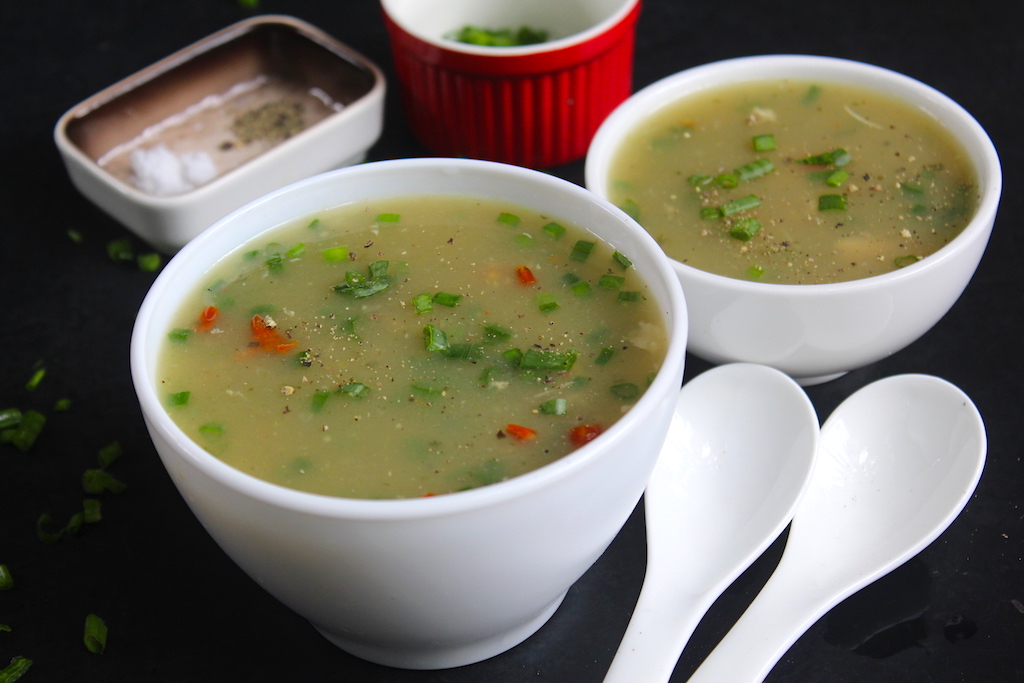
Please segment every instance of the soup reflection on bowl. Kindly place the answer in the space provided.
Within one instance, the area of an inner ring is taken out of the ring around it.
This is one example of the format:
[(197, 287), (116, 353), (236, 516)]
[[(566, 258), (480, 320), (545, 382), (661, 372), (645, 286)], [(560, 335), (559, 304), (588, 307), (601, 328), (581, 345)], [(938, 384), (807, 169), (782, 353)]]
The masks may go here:
[(735, 59), (686, 70), (643, 89), (611, 114), (594, 138), (586, 164), (586, 186), (632, 214), (658, 241), (672, 260), (690, 304), (690, 351), (712, 362), (745, 361), (774, 365), (807, 385), (826, 380), (899, 351), (932, 327), (956, 301), (978, 265), (992, 227), (1001, 188), (1001, 171), (993, 144), (975, 120), (955, 102), (916, 80), (875, 66), (831, 58), (789, 55)]
[(132, 345), (133, 377), (154, 443), (174, 482), (211, 535), (245, 571), (339, 646), (370, 661), (408, 668), (444, 668), (478, 661), (512, 647), (538, 629), (555, 610), (569, 587), (600, 555), (637, 504), (664, 438), (681, 381), (687, 324), (681, 287), (656, 243), (628, 216), (576, 185), (527, 169), (480, 161), (425, 159), (373, 163), (313, 178), (276, 192), (226, 217), (182, 250), (158, 277), (139, 314)]

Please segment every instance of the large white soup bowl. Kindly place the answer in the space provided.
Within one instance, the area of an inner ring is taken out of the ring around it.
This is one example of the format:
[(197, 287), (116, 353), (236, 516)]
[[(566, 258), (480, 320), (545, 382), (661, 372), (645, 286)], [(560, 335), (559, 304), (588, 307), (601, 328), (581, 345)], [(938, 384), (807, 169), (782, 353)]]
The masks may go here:
[(600, 127), (588, 151), (585, 173), (587, 187), (600, 196), (608, 198), (616, 154), (623, 142), (636, 127), (660, 109), (701, 91), (747, 82), (788, 79), (846, 83), (873, 89), (900, 99), (936, 118), (964, 147), (977, 177), (979, 202), (973, 218), (961, 234), (937, 252), (898, 271), (858, 280), (833, 284), (787, 285), (741, 280), (713, 274), (673, 260), (673, 265), (686, 293), (690, 322), (689, 351), (713, 364), (738, 361), (767, 364), (785, 372), (804, 384), (817, 384), (900, 351), (934, 326), (959, 298), (979, 264), (993, 226), (1002, 185), (1000, 162), (993, 144), (978, 122), (955, 101), (917, 80), (877, 66), (834, 58), (797, 55), (776, 55), (732, 59), (684, 70), (642, 89), (617, 108)]
[[(488, 658), (519, 643), (539, 628), (557, 608), (569, 588), (605, 550), (638, 502), (662, 445), (682, 380), (688, 319), (681, 289), (667, 259), (646, 232), (622, 212), (577, 185), (525, 168), (472, 160), (418, 159), (373, 163), (318, 176), (277, 191), (230, 214), (187, 245), (165, 267), (141, 306), (131, 343), (131, 367), (138, 397), (154, 444), (173, 481), (199, 520), (227, 554), (266, 590), (307, 619), (331, 641), (358, 657), (393, 666), (420, 669), (454, 667)], [(422, 194), (456, 194), (503, 200), (581, 225), (628, 255), (649, 286), (669, 332), (666, 361), (648, 389), (629, 412), (597, 438), (559, 460), (530, 473), (479, 489), (434, 497), (402, 500), (356, 500), (310, 494), (267, 483), (229, 466), (200, 448), (168, 418), (155, 382), (155, 368), (174, 313), (188, 293), (205, 281), (210, 267), (247, 240), (281, 223), (347, 202)]]

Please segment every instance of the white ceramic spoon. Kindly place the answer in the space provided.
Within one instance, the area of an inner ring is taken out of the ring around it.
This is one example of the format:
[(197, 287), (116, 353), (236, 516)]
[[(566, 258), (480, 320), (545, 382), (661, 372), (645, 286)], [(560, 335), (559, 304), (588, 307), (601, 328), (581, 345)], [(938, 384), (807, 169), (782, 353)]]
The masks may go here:
[(681, 390), (668, 436), (645, 493), (648, 554), (646, 576), (635, 610), (618, 651), (605, 678), (605, 683), (667, 682), (686, 643), (699, 621), (720, 593), (774, 541), (790, 521), (797, 502), (808, 483), (819, 439), (818, 418), (806, 394), (793, 380), (777, 370), (754, 364), (732, 364), (714, 368), (689, 381)]
[(690, 679), (691, 683), (738, 683), (762, 681), (797, 638), (838, 602), (904, 563), (933, 541), (962, 510), (981, 477), (986, 451), (986, 434), (980, 414), (969, 398), (953, 384), (928, 375), (900, 375), (873, 382), (844, 401), (822, 427), (819, 454), (809, 489), (796, 510), (786, 547), (777, 569), (744, 614)]

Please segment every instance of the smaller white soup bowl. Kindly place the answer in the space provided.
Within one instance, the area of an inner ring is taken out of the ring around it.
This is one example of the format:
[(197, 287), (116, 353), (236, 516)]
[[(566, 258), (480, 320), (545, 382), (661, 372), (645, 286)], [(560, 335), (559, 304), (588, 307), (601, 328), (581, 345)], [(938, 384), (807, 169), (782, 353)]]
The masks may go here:
[(788, 285), (742, 280), (710, 273), (674, 260), (672, 264), (683, 286), (689, 310), (689, 351), (711, 363), (750, 362), (774, 366), (805, 385), (823, 382), (886, 357), (908, 346), (934, 326), (959, 298), (977, 268), (993, 227), (1002, 185), (1000, 162), (991, 140), (975, 119), (953, 100), (922, 82), (881, 67), (841, 59), (800, 55), (772, 55), (732, 59), (691, 68), (665, 78), (635, 93), (606, 119), (590, 144), (585, 169), (586, 186), (601, 197), (608, 198), (615, 155), (630, 133), (657, 110), (699, 92), (731, 84), (787, 79), (845, 83), (866, 87), (900, 99), (932, 116), (960, 142), (974, 167), (980, 197), (973, 217), (961, 234), (933, 254), (900, 270), (859, 280), (827, 284)]
[[(307, 619), (328, 639), (352, 654), (381, 664), (414, 669), (448, 668), (479, 661), (513, 647), (537, 630), (557, 608), (569, 588), (604, 551), (639, 501), (664, 440), (682, 380), (687, 328), (686, 308), (679, 282), (656, 242), (625, 214), (581, 187), (534, 170), (490, 162), (452, 159), (414, 159), (373, 163), (324, 174), (281, 189), (228, 215), (187, 245), (165, 267), (141, 306), (131, 342), (131, 366), (137, 394), (154, 444), (170, 476), (199, 520), (228, 555), (267, 591)], [(344, 499), (291, 490), (257, 479), (218, 460), (192, 441), (166, 414), (154, 371), (175, 310), (221, 258), (254, 236), (296, 218), (355, 201), (423, 194), (456, 194), (506, 201), (582, 226), (630, 256), (662, 313), (669, 340), (665, 361), (647, 391), (623, 417), (590, 443), (538, 470), (482, 488), (437, 497), (397, 500)]]

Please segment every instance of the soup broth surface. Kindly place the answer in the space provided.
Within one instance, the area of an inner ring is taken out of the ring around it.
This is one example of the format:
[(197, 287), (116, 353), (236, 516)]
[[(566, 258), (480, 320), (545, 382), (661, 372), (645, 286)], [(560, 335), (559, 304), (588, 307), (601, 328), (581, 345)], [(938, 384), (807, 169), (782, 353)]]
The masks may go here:
[(610, 199), (643, 224), (673, 259), (723, 276), (786, 284), (812, 284), (854, 280), (896, 270), (929, 255), (953, 239), (970, 221), (978, 202), (977, 181), (965, 151), (942, 126), (928, 114), (891, 97), (845, 84), (785, 81), (744, 83), (686, 97), (657, 111), (623, 142), (612, 164)]
[(172, 419), (196, 442), (232, 466), (273, 483), (310, 492), (354, 498), (401, 498), (448, 493), (493, 483), (533, 470), (569, 453), (613, 424), (642, 394), (663, 360), (668, 343), (664, 317), (627, 257), (579, 227), (514, 206), (458, 196), (426, 196), (348, 205), (274, 229), (222, 260), (181, 308), (162, 350), (157, 376)]

